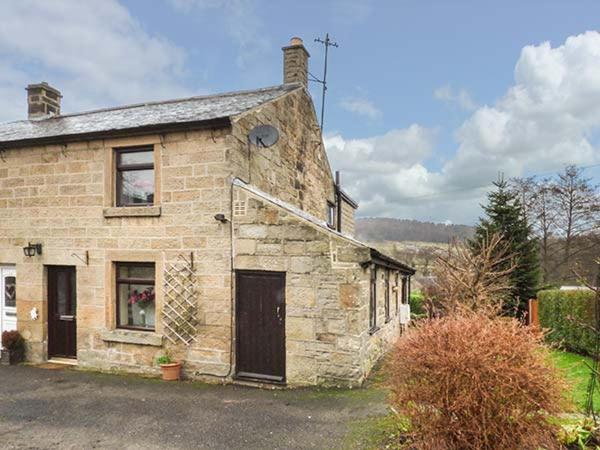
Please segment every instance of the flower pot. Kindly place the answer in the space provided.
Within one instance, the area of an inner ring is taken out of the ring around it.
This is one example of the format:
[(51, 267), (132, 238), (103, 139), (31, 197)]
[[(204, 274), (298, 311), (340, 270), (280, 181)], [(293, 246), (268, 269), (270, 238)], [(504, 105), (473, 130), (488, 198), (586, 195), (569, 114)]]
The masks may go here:
[(181, 367), (181, 362), (175, 362), (177, 363), (163, 364), (160, 365), (162, 372), (162, 379), (165, 381), (177, 381), (180, 379)]
[(9, 365), (10, 363), (10, 354), (8, 350), (2, 349), (0, 351), (0, 364), (3, 365)]
[(3, 365), (12, 365), (20, 363), (24, 360), (24, 352), (22, 349), (16, 350), (10, 350), (2, 349), (0, 352), (0, 363)]

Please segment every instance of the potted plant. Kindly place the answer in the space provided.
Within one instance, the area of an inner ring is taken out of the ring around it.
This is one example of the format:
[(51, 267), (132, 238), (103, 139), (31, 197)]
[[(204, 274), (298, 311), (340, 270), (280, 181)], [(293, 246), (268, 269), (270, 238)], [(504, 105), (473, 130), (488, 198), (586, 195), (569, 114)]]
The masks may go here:
[(153, 306), (155, 301), (155, 293), (153, 287), (149, 287), (141, 292), (134, 290), (129, 297), (128, 302), (131, 305), (137, 305), (139, 309), (139, 315), (141, 319), (141, 324), (144, 328), (147, 325), (146, 320), (146, 310), (149, 306)]
[(18, 331), (6, 331), (2, 333), (2, 347), (0, 360), (2, 361), (2, 364), (16, 364), (24, 360), (25, 352), (25, 341)]
[(165, 381), (177, 381), (180, 379), (181, 371), (181, 362), (174, 361), (167, 352), (165, 354), (157, 358), (157, 363), (160, 367), (162, 371), (162, 379)]

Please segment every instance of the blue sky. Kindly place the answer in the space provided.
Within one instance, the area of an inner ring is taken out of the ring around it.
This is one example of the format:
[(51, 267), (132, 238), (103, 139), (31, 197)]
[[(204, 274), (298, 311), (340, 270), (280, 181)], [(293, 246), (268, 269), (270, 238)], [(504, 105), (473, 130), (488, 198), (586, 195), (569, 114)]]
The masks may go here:
[[(323, 48), (312, 41), (328, 31), (341, 47), (331, 50), (325, 140), (334, 168), (343, 170), (347, 189), (361, 204), (360, 214), (470, 223), (476, 220), (486, 187), (501, 170), (507, 177), (553, 171), (571, 163), (597, 165), (600, 118), (600, 34), (592, 32), (600, 15), (600, 1), (377, 1), (155, 0), (52, 0), (4, 0), (0, 6), (4, 26), (0, 30), (0, 97), (5, 103), (0, 120), (16, 120), (25, 117), (24, 85), (44, 79), (64, 91), (64, 112), (127, 103), (280, 84), (282, 75), (282, 47), (295, 35), (302, 37), (311, 55), (311, 73), (322, 74)], [(320, 98), (319, 85), (310, 86), (318, 109)], [(588, 175), (600, 180), (597, 169), (588, 169)]]

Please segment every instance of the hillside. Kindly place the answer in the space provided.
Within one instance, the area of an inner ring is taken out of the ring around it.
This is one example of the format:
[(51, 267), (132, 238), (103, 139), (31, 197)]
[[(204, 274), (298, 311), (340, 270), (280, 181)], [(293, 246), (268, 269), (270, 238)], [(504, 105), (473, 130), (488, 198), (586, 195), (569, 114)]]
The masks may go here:
[(446, 244), (453, 239), (464, 239), (472, 236), (474, 231), (473, 227), (465, 225), (451, 225), (413, 220), (386, 218), (359, 218), (356, 223), (356, 234), (358, 239), (371, 242), (393, 241), (398, 242), (420, 242), (441, 243)]

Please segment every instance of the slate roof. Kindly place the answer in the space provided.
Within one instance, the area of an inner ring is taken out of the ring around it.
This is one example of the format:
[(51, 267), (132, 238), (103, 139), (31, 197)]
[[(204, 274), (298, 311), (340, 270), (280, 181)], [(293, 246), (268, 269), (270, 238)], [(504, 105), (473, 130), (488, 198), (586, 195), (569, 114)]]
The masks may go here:
[(149, 130), (171, 125), (199, 124), (203, 122), (213, 122), (235, 116), (301, 87), (297, 84), (287, 84), (255, 90), (234, 92), (167, 101), (146, 103), (32, 120), (25, 120), (0, 124), (0, 147), (21, 144), (58, 141), (74, 140), (85, 135), (90, 137), (133, 130)]

